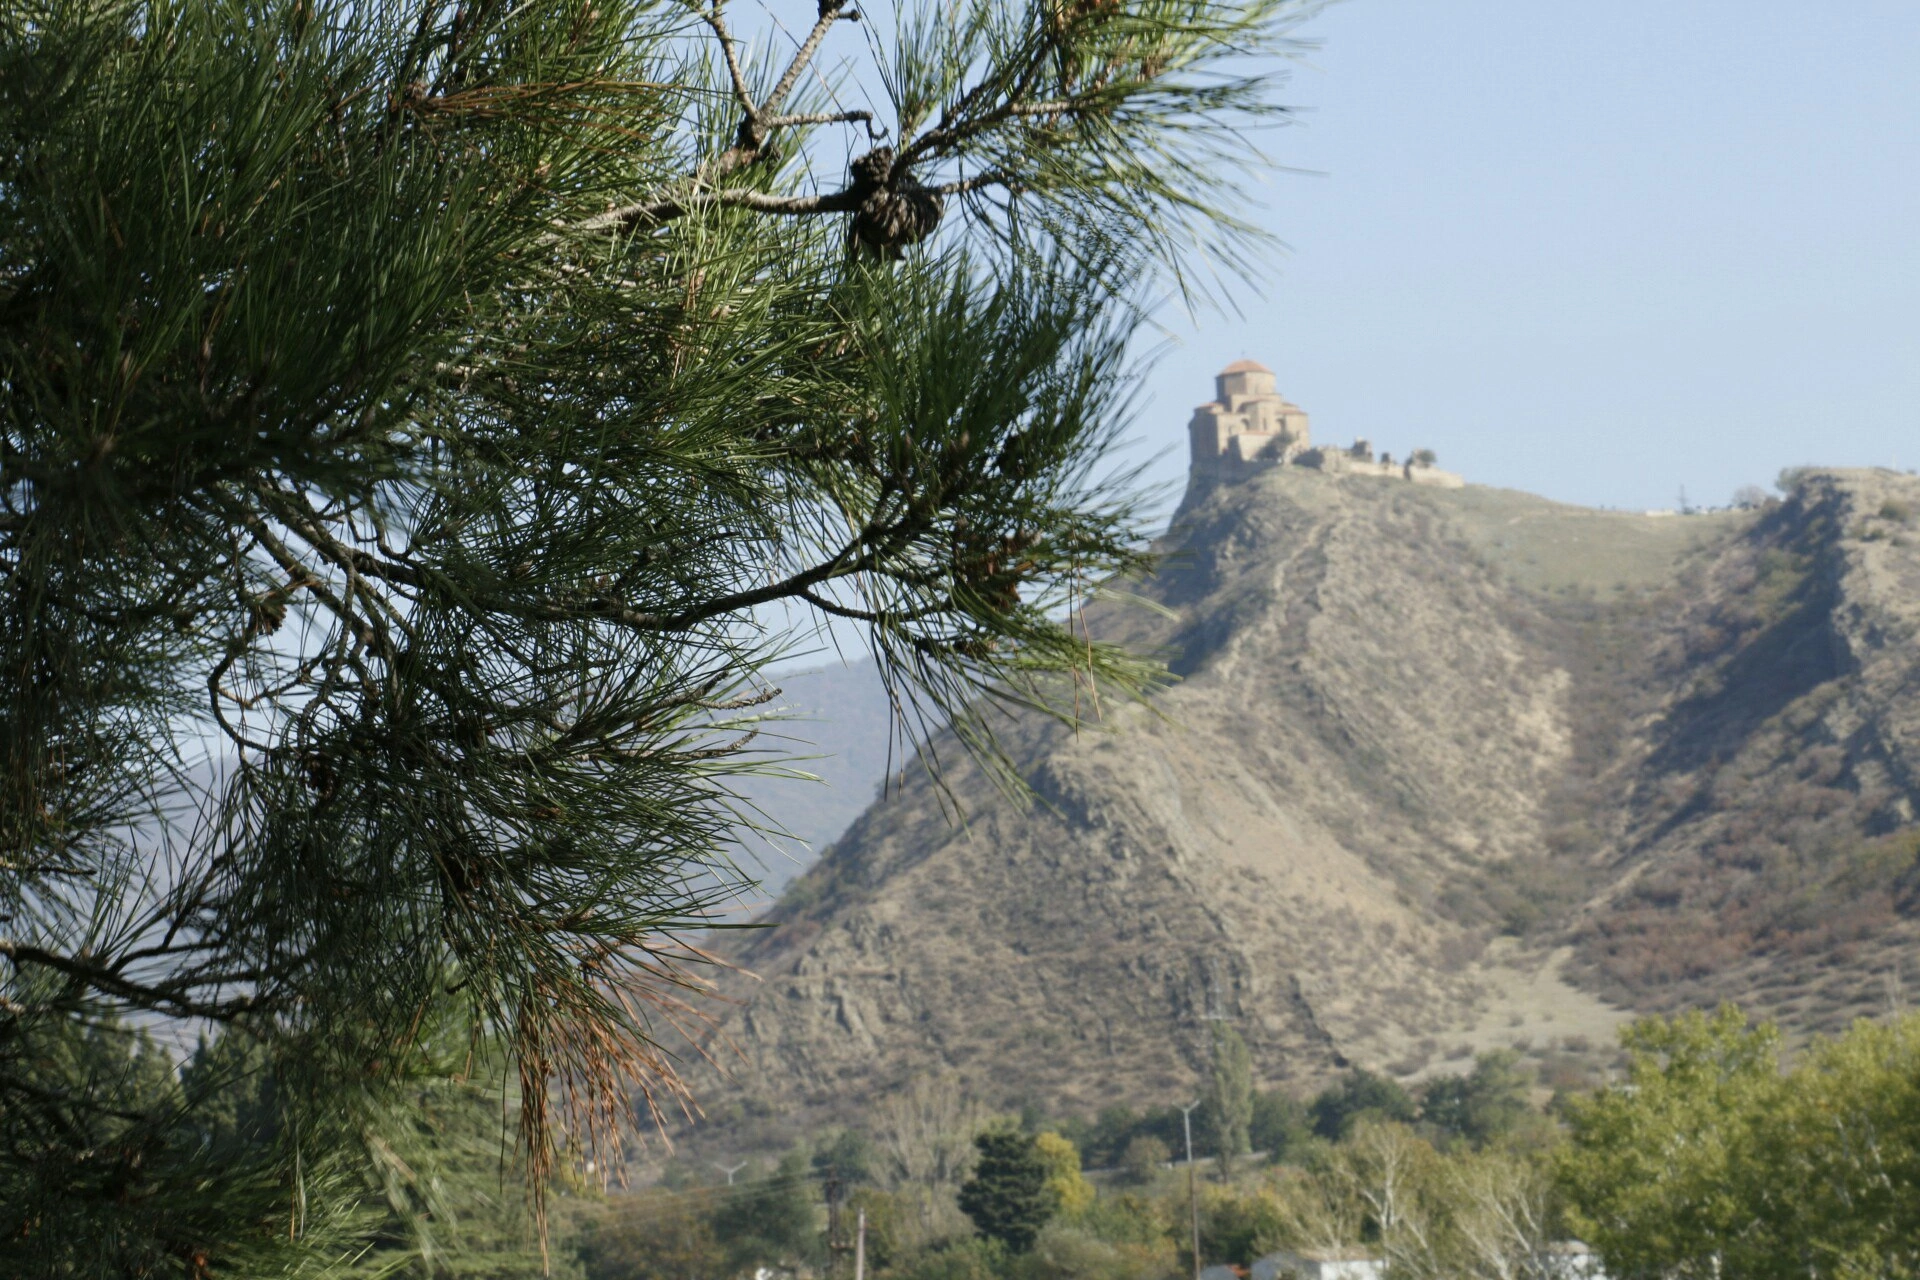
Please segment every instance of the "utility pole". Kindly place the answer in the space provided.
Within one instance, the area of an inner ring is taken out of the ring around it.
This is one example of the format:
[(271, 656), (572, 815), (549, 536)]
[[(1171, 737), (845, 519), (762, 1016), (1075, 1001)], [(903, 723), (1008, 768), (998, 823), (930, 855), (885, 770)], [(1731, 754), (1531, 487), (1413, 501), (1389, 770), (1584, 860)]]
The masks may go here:
[(1200, 1238), (1196, 1183), (1191, 1130), (1191, 1112), (1201, 1104), (1197, 1101), (1178, 1108), (1182, 1111), (1188, 1176), (1193, 1280), (1199, 1280), (1201, 1269)]
[(825, 1179), (823, 1188), (828, 1210), (828, 1264), (830, 1273), (838, 1273), (839, 1258), (846, 1248), (840, 1234), (840, 1208), (844, 1184), (837, 1167), (830, 1168)]
[(858, 1209), (856, 1231), (854, 1280), (865, 1280), (865, 1269), (866, 1211), (864, 1205)]

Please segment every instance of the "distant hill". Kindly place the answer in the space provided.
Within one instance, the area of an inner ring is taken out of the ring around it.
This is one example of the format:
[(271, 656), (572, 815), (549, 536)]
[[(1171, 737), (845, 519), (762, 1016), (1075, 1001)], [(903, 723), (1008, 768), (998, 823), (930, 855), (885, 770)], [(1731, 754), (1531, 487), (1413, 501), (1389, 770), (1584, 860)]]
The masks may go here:
[(771, 777), (750, 779), (743, 792), (773, 824), (793, 838), (779, 841), (754, 840), (747, 849), (748, 869), (761, 878), (760, 892), (770, 902), (875, 800), (891, 766), (896, 772), (911, 761), (901, 758), (886, 693), (872, 659), (860, 655), (849, 662), (774, 673), (767, 679), (781, 694), (771, 706), (782, 717), (765, 735), (778, 755), (792, 758), (789, 768), (812, 775), (819, 781)]
[(1022, 810), (962, 763), (946, 779), (968, 816), (956, 827), (918, 773), (864, 813), (768, 916), (775, 927), (734, 940), (731, 1005), (711, 1046), (733, 1078), (702, 1080), (703, 1097), (734, 1129), (848, 1118), (875, 1090), (933, 1073), (992, 1102), (1036, 1101), (1055, 1111), (1186, 1099), (1204, 1062), (1207, 1019), (1231, 1018), (1250, 1044), (1262, 1082), (1310, 1085), (1349, 1063), (1416, 1078), (1492, 1045), (1603, 1066), (1617, 1023), (1632, 1013), (1734, 999), (1808, 1034), (1887, 1007), (1920, 950), (1920, 827), (1920, 480), (1881, 471), (1814, 472), (1766, 510), (1677, 517), (1591, 511), (1486, 487), (1445, 490), (1282, 467), (1192, 493), (1165, 545), (1170, 560), (1145, 588), (1174, 618), (1109, 608), (1093, 621), (1102, 632), (1165, 651), (1182, 681), (1098, 733), (1021, 722), (1007, 744), (1041, 802)]

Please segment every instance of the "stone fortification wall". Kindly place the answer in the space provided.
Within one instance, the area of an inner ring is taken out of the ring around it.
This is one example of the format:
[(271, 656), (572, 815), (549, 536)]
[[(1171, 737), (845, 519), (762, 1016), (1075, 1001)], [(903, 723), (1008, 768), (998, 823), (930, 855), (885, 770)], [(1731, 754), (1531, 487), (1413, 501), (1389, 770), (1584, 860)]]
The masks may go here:
[(1365, 458), (1347, 450), (1321, 448), (1306, 451), (1291, 459), (1294, 464), (1331, 474), (1376, 476), (1443, 488), (1459, 488), (1465, 485), (1464, 477), (1429, 465), (1418, 465), (1410, 461), (1397, 462), (1385, 456), (1375, 458), (1369, 449)]

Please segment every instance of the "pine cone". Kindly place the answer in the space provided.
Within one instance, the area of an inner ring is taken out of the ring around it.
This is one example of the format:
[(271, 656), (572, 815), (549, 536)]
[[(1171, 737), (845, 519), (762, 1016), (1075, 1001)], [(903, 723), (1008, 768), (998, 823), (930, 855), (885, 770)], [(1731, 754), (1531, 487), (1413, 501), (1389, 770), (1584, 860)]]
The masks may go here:
[(908, 170), (895, 171), (893, 148), (879, 147), (855, 159), (850, 167), (850, 187), (862, 199), (850, 226), (850, 243), (855, 249), (882, 260), (902, 259), (905, 247), (925, 239), (937, 228), (944, 213), (944, 198), (924, 187)]

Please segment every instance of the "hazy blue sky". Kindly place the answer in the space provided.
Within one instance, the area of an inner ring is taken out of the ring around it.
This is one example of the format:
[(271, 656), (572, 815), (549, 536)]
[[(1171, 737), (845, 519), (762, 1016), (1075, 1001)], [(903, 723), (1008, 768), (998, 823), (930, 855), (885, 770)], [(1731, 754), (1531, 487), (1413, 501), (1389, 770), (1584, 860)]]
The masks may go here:
[(1304, 109), (1299, 125), (1267, 136), (1269, 153), (1314, 175), (1274, 174), (1259, 181), (1260, 220), (1291, 246), (1239, 317), (1205, 316), (1156, 367), (1138, 429), (1144, 443), (1176, 449), (1157, 469), (1163, 479), (1184, 475), (1184, 424), (1221, 363), (1248, 355), (1276, 369), (1283, 392), (1309, 410), (1316, 440), (1344, 443), (1361, 434), (1397, 455), (1423, 445), (1470, 479), (1598, 506), (1671, 507), (1682, 484), (1695, 503), (1724, 503), (1737, 485), (1770, 482), (1782, 467), (1799, 463), (1920, 465), (1920, 2), (1845, 0), (1810, 6), (1770, 0), (1454, 0), (1348, 0), (1300, 30), (1323, 43), (1296, 71), (1283, 96)]

